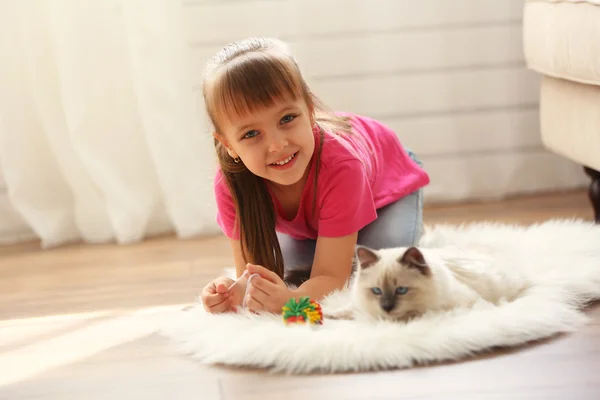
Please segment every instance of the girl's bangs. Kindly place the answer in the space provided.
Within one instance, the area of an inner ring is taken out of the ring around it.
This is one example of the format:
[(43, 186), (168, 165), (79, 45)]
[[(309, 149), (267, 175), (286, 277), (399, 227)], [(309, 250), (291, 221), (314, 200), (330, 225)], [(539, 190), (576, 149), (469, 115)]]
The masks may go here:
[(243, 118), (262, 109), (272, 106), (283, 100), (296, 100), (304, 97), (304, 93), (300, 75), (291, 61), (268, 53), (251, 53), (232, 61), (213, 83), (211, 93), (211, 105), (207, 104), (212, 114), (219, 123), (228, 120)]

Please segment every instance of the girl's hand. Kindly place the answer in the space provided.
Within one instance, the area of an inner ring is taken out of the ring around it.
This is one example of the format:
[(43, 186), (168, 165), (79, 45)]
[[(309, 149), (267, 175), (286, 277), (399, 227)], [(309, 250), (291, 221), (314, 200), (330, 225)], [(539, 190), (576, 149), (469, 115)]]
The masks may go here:
[(293, 293), (278, 275), (261, 266), (248, 264), (247, 269), (249, 276), (256, 273), (260, 275), (250, 279), (248, 283), (249, 287), (246, 299), (246, 305), (249, 310), (256, 312), (267, 312), (279, 314), (282, 310), (282, 308), (289, 299), (293, 297)]
[(236, 307), (240, 305), (244, 294), (244, 289), (243, 285), (237, 284), (231, 291), (227, 292), (227, 290), (234, 282), (232, 279), (224, 277), (219, 277), (204, 287), (201, 293), (202, 302), (205, 310), (211, 313), (218, 313), (236, 311)]

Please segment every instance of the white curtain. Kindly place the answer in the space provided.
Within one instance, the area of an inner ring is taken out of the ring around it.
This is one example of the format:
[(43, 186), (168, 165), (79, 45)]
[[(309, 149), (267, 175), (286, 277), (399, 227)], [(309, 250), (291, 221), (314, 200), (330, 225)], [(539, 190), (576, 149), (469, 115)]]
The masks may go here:
[(186, 35), (183, 29), (183, 12), (181, 2), (170, 0), (88, 0), (54, 0), (50, 1), (8, 0), (0, 4), (0, 167), (3, 174), (10, 203), (47, 248), (72, 241), (133, 243), (155, 234), (175, 231), (181, 238), (218, 232), (211, 184), (215, 160), (211, 138), (206, 125), (199, 93), (193, 92), (186, 50)]

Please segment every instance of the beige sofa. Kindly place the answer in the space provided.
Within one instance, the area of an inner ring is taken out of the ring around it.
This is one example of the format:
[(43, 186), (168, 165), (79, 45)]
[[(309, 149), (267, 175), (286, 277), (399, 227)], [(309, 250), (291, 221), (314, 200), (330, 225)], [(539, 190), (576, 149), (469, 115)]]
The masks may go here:
[(540, 99), (540, 119), (542, 140), (547, 149), (581, 164), (592, 180), (589, 190), (590, 198), (595, 211), (596, 222), (600, 222), (600, 159), (600, 0), (526, 0), (524, 6), (523, 33), (524, 53), (528, 67), (542, 75)]

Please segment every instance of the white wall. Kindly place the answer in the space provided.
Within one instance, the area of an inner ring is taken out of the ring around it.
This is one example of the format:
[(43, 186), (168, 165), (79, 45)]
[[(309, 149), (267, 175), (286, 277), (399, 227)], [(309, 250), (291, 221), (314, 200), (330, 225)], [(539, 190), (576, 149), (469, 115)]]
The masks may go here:
[(521, 43), (522, 0), (228, 0), (186, 0), (187, 18), (195, 82), (199, 85), (199, 74), (206, 59), (221, 46), (230, 41), (253, 35), (273, 35), (288, 41), (292, 46), (313, 90), (335, 109), (366, 114), (381, 120), (396, 130), (402, 142), (415, 150), (424, 161), (433, 181), (426, 194), (429, 201), (492, 198), (528, 192), (577, 187), (588, 183), (580, 167), (543, 149), (539, 135), (538, 116), (539, 76), (525, 69)]

